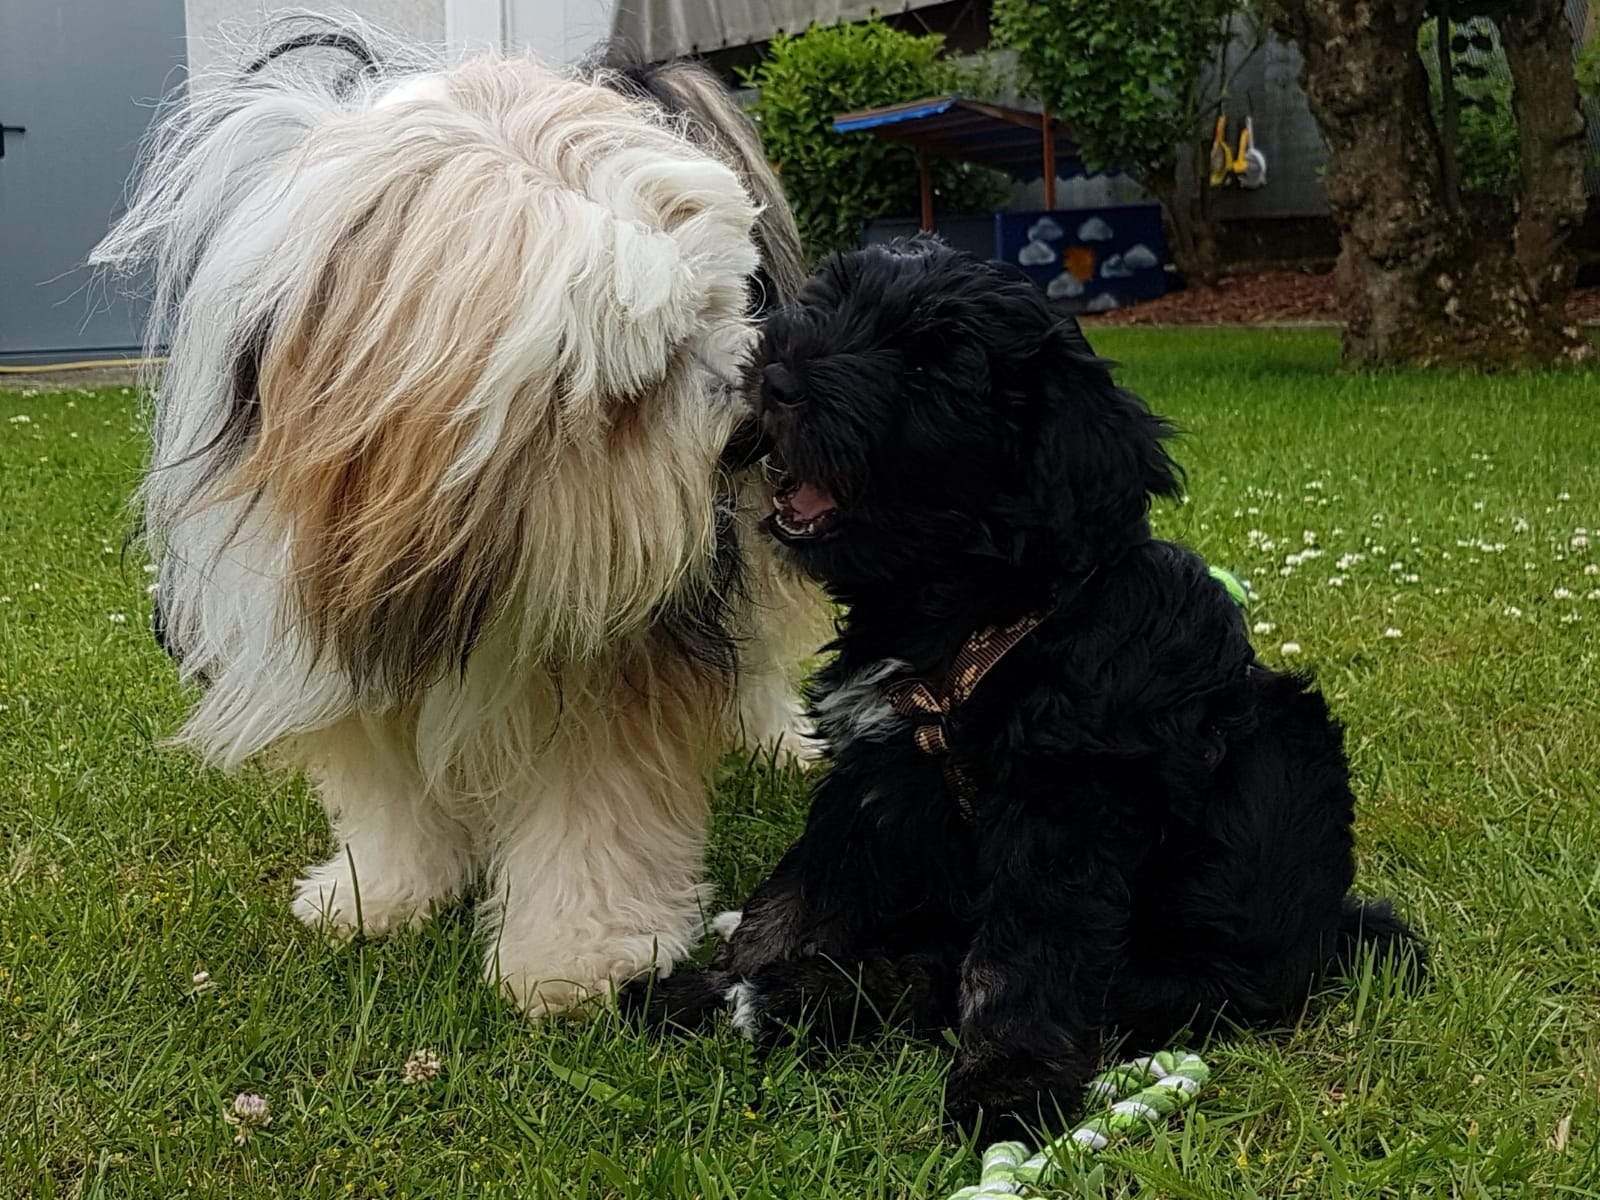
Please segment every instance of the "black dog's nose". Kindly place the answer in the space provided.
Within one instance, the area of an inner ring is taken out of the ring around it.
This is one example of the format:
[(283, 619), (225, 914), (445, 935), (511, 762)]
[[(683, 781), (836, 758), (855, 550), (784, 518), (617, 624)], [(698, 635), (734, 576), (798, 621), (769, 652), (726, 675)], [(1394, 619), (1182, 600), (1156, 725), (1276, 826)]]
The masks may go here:
[(762, 371), (763, 397), (770, 404), (785, 407), (792, 407), (800, 402), (802, 391), (800, 382), (789, 368), (781, 363), (772, 363), (765, 366)]

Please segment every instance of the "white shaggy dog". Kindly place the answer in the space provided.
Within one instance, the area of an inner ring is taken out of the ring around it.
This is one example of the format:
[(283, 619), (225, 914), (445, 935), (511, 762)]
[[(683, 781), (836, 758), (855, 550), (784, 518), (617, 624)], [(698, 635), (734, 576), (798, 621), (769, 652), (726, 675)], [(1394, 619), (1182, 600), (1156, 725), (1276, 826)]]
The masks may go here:
[(321, 31), (282, 42), (243, 74), (199, 88), (162, 129), (129, 212), (95, 253), (102, 265), (155, 272), (158, 343), (169, 346), (143, 499), (145, 532), (158, 564), (157, 632), (202, 693), (183, 738), (223, 768), (260, 755), (309, 773), (332, 820), (339, 849), (297, 883), (293, 911), (338, 936), (413, 923), (477, 883), (488, 970), (530, 1014), (568, 1006), (688, 950), (702, 929), (707, 771), (743, 722), (746, 738), (799, 744), (798, 707), (784, 675), (787, 642), (816, 628), (749, 536), (740, 480), (720, 464), (743, 415), (736, 385), (750, 335), (748, 286), (766, 244), (763, 287), (788, 290), (799, 273), (793, 226), (749, 132), (696, 127), (606, 71), (566, 79), (523, 57), (479, 56), (450, 65), (375, 55), (361, 34)]

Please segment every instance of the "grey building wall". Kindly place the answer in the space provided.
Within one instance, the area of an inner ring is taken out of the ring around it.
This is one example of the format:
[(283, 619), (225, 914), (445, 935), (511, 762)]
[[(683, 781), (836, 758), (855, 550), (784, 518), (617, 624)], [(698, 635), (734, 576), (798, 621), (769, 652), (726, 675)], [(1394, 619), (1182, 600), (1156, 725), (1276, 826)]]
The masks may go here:
[[(1235, 187), (1223, 188), (1218, 197), (1218, 211), (1224, 219), (1259, 219), (1319, 216), (1327, 213), (1324, 179), (1328, 150), (1297, 80), (1303, 59), (1295, 46), (1271, 37), (1235, 74), (1224, 110), (1228, 119), (1226, 136), (1235, 150), (1247, 116), (1253, 116), (1255, 143), (1267, 159), (1267, 186), (1250, 191)], [(1231, 52), (1240, 56), (1250, 49), (1244, 40), (1236, 40)]]

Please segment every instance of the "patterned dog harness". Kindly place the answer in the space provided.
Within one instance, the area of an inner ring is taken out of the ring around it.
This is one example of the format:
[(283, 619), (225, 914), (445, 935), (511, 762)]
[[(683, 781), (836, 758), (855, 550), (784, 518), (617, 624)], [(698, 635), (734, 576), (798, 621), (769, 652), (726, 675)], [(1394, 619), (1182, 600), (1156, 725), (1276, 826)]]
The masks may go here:
[[(918, 680), (900, 681), (884, 688), (885, 699), (896, 714), (919, 720), (913, 731), (917, 747), (928, 756), (943, 756), (945, 777), (966, 820), (975, 820), (976, 783), (950, 752), (946, 721), (957, 707), (971, 697), (986, 674), (1043, 622), (1045, 613), (1028, 614), (1003, 627), (987, 627), (972, 635), (959, 651), (947, 676), (936, 688)], [(1209, 575), (1224, 588), (1241, 611), (1248, 606), (1249, 587), (1227, 571), (1210, 566)], [(1072, 596), (1081, 592), (1096, 572), (1092, 570), (1072, 588)]]
[(946, 729), (947, 717), (973, 694), (982, 680), (1005, 655), (1023, 641), (1044, 619), (1042, 614), (1028, 614), (1006, 626), (985, 628), (972, 635), (959, 651), (945, 679), (935, 688), (920, 680), (901, 681), (885, 688), (885, 697), (896, 714), (920, 720), (913, 731), (916, 745), (925, 755), (943, 756), (945, 777), (966, 820), (975, 820), (976, 783), (951, 754)]

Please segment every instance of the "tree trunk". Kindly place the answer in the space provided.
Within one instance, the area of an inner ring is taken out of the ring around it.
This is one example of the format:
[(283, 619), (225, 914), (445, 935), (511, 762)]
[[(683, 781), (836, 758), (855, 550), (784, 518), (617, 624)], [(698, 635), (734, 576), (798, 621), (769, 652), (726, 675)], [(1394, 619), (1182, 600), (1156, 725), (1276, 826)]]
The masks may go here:
[(1576, 273), (1568, 241), (1585, 216), (1587, 198), (1583, 179), (1585, 126), (1573, 71), (1565, 69), (1574, 59), (1573, 31), (1565, 18), (1563, 0), (1525, 0), (1510, 5), (1498, 21), (1502, 45), (1514, 79), (1513, 105), (1521, 140), (1521, 205), (1515, 231), (1515, 255), (1535, 304), (1563, 308)]
[[(1549, 130), (1524, 172), (1538, 217), (1527, 206), (1514, 234), (1509, 213), (1453, 212), (1446, 200), (1439, 135), (1431, 117), (1426, 70), (1416, 50), (1416, 33), (1426, 14), (1426, 0), (1282, 0), (1279, 26), (1298, 43), (1303, 59), (1301, 82), (1329, 148), (1327, 192), (1332, 216), (1342, 235), (1336, 279), (1344, 315), (1343, 352), (1346, 365), (1446, 364), (1492, 369), (1534, 365), (1592, 354), (1592, 346), (1565, 322), (1564, 298), (1572, 276), (1564, 257), (1572, 185), (1583, 191), (1564, 140), (1577, 113), (1570, 40), (1555, 65), (1566, 70), (1567, 110), (1555, 120), (1560, 88), (1517, 90)], [(1520, 45), (1548, 47), (1548, 23), (1531, 18), (1519, 24)], [(1554, 8), (1559, 20), (1561, 0), (1519, 0), (1530, 9)], [(1547, 76), (1561, 74), (1546, 57), (1541, 70)]]
[(1220, 262), (1216, 224), (1213, 208), (1203, 194), (1196, 194), (1194, 183), (1186, 179), (1180, 168), (1174, 164), (1150, 172), (1141, 180), (1142, 184), (1161, 204), (1173, 264), (1190, 285), (1215, 286)]

